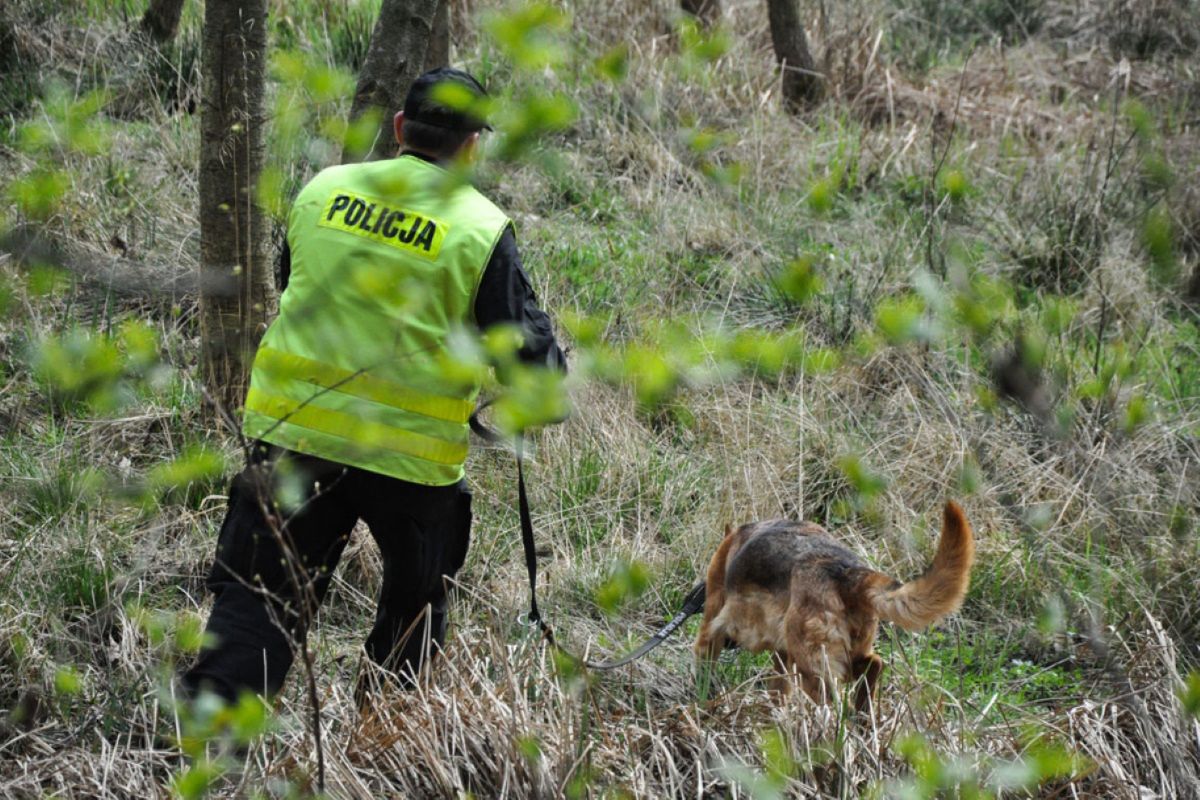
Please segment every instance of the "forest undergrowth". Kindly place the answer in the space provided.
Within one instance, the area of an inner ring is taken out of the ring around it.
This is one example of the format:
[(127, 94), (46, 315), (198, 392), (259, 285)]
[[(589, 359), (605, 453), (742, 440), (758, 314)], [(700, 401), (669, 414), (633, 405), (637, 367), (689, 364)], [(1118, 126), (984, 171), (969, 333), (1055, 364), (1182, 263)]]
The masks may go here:
[[(458, 579), (447, 651), (415, 692), (385, 691), (362, 713), (352, 697), (381, 574), (378, 553), (364, 530), (351, 543), (309, 641), (319, 693), (324, 791), (334, 797), (1200, 797), (1200, 132), (1200, 10), (1189, 0), (1045, 2), (882, 0), (800, 4), (828, 94), (815, 110), (791, 115), (782, 106), (763, 3), (727, 3), (714, 31), (685, 24), (668, 2), (567, 3), (495, 12), (471, 1), (452, 4), (452, 57), (516, 109), (486, 149), (477, 184), (513, 217), (527, 270), (570, 351), (572, 417), (534, 435), (527, 477), (542, 557), (541, 604), (567, 650), (596, 657), (620, 654), (656, 631), (702, 574), (726, 524), (783, 516), (818, 521), (877, 568), (903, 580), (921, 574), (933, 554), (942, 502), (959, 499), (977, 533), (978, 558), (962, 612), (921, 634), (883, 628), (884, 688), (871, 719), (768, 692), (768, 657), (728, 651), (709, 681), (694, 674), (689, 626), (647, 658), (609, 674), (582, 671), (518, 621), (527, 599), (511, 452), (475, 441), (468, 467), (476, 504), (471, 553)], [(189, 3), (178, 38), (157, 48), (135, 33), (139, 3), (12, 3), (0, 9), (0, 749), (0, 796), (306, 795), (318, 784), (309, 695), (297, 674), (274, 707), (179, 709), (170, 678), (197, 648), (208, 604), (203, 585), (241, 445), (204, 402), (199, 369), (197, 177), (200, 7)], [(303, 181), (338, 157), (337, 140), (379, 4), (368, 0), (271, 4), (270, 149), (263, 201), (279, 216)]]

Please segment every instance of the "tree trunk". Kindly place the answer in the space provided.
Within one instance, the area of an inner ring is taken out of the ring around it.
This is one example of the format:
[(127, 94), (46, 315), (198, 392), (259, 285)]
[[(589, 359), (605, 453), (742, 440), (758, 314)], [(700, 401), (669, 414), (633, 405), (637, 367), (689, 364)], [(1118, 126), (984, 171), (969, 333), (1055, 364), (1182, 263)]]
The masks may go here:
[[(379, 115), (379, 129), (370, 151), (365, 156), (365, 161), (391, 157), (395, 151), (392, 118), (402, 107), (408, 89), (421, 72), (435, 27), (435, 18), (440, 0), (383, 0), (378, 21), (373, 31), (367, 56), (359, 78), (350, 114), (352, 123), (366, 113)], [(343, 152), (343, 163), (353, 155)]]
[(263, 163), (263, 100), (267, 35), (267, 0), (206, 0), (202, 52), (203, 75), (200, 167), (201, 313), (204, 382), (213, 400), (231, 412), (242, 404), (255, 349), (265, 327), (270, 277), (265, 251), (266, 221), (257, 203), (256, 186)]
[(173, 39), (177, 33), (181, 17), (184, 0), (151, 0), (150, 4), (143, 16), (140, 23), (141, 29), (159, 43), (166, 43)]
[(823, 82), (816, 70), (815, 63), (808, 46), (807, 37), (801, 21), (796, 0), (767, 0), (769, 21), (774, 50), (782, 72), (782, 91), (785, 104), (789, 111), (799, 111), (816, 106), (823, 94)]
[(693, 17), (705, 27), (711, 26), (721, 16), (721, 0), (681, 0), (681, 11)]
[(440, 0), (434, 18), (432, 36), (428, 44), (423, 66), (423, 71), (428, 71), (436, 68), (450, 65), (450, 0)]

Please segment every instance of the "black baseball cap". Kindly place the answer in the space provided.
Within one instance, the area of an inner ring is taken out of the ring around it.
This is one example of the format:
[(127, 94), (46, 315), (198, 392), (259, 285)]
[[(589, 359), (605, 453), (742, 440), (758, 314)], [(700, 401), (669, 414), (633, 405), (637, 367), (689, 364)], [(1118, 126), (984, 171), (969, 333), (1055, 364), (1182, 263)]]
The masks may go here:
[[(476, 114), (479, 104), (475, 101), (488, 97), (487, 92), (479, 82), (467, 72), (450, 67), (441, 67), (421, 74), (413, 83), (406, 98), (403, 109), (405, 119), (437, 127), (462, 131), (493, 130), (487, 121)], [(468, 91), (472, 97), (472, 110), (452, 107), (437, 99), (435, 87), (448, 83), (460, 86)]]

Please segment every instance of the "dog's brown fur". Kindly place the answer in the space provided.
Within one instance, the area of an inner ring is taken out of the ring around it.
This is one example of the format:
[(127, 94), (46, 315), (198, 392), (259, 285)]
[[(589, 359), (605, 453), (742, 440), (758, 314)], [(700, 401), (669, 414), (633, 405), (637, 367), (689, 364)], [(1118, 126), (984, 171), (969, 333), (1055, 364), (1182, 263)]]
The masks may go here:
[(731, 643), (753, 652), (774, 651), (781, 674), (778, 686), (786, 692), (793, 670), (799, 674), (804, 691), (816, 702), (826, 701), (836, 682), (852, 682), (861, 679), (854, 704), (862, 711), (874, 700), (884, 664), (873, 648), (880, 618), (912, 630), (923, 627), (958, 609), (966, 592), (975, 549), (971, 528), (961, 508), (952, 501), (945, 504), (941, 537), (932, 566), (918, 579), (902, 584), (867, 566), (856, 554), (833, 540), (815, 523), (778, 520), (726, 527), (725, 536), (712, 559), (707, 574), (704, 617), (694, 649), (699, 662), (713, 659)]

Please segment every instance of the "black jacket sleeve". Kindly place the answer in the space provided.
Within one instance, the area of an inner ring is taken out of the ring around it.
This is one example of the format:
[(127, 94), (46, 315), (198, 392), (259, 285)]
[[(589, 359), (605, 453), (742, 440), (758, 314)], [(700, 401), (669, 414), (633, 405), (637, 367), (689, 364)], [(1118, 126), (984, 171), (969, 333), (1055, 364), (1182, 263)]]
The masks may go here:
[(550, 318), (537, 304), (537, 298), (523, 269), (513, 230), (510, 225), (501, 236), (483, 273), (474, 306), (476, 321), (481, 332), (498, 323), (515, 323), (524, 333), (524, 345), (518, 353), (519, 358), (526, 364), (544, 365), (566, 371), (567, 365), (565, 354), (556, 342)]
[(282, 248), (275, 263), (275, 277), (277, 290), (281, 294), (287, 287), (290, 278), (291, 268), (291, 261), (290, 246), (285, 237)]

